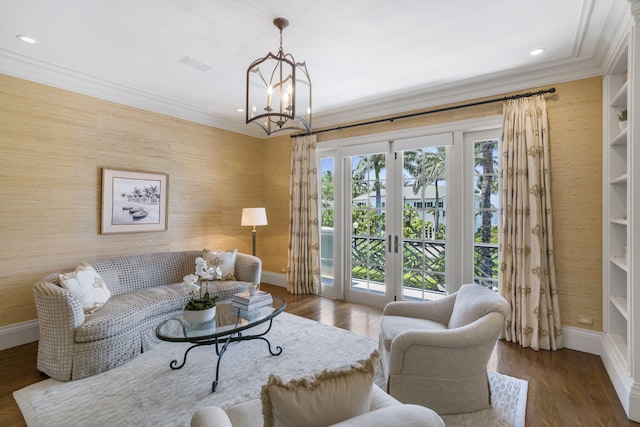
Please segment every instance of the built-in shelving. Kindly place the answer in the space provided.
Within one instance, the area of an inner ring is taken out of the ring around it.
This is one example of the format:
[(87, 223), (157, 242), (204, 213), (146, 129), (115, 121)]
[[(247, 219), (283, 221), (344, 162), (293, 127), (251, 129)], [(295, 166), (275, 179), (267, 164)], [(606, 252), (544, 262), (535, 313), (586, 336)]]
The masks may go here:
[(619, 356), (626, 364), (628, 360), (629, 308), (628, 303), (628, 267), (626, 256), (628, 221), (627, 205), (628, 179), (628, 127), (619, 125), (618, 114), (623, 110), (628, 110), (629, 85), (628, 78), (628, 59), (627, 50), (624, 50), (612, 73), (604, 78), (604, 94), (610, 97), (609, 102), (605, 97), (605, 128), (604, 132), (605, 148), (605, 167), (604, 212), (608, 222), (605, 226), (605, 254), (604, 259), (609, 261), (604, 264), (606, 289), (604, 291), (606, 304), (605, 311), (607, 332), (619, 354)]
[[(640, 233), (634, 228), (640, 209), (640, 198), (634, 195), (640, 187), (640, 150), (636, 146), (640, 137), (640, 105), (636, 105), (640, 96), (640, 0), (629, 0), (629, 6), (632, 18), (628, 23), (629, 31), (626, 39), (621, 41), (617, 56), (613, 55), (603, 80), (603, 337), (602, 359), (620, 400), (630, 419), (640, 422), (640, 382), (640, 325), (637, 320), (640, 310), (640, 293), (636, 277), (636, 266), (640, 264), (640, 259), (634, 255), (634, 247), (640, 240)], [(627, 109), (627, 124), (619, 125), (618, 114)]]

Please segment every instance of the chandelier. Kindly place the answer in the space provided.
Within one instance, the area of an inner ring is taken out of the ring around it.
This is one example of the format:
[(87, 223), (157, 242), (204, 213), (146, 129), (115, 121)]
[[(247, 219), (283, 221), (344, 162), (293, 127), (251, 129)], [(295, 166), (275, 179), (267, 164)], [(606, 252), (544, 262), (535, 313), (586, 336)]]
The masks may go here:
[(270, 52), (264, 57), (256, 60), (248, 67), (247, 74), (246, 103), (246, 124), (253, 123), (259, 125), (269, 136), (276, 132), (293, 130), (311, 132), (311, 84), (305, 61), (297, 64), (292, 55), (283, 51), (282, 44), (282, 31), (290, 24), (285, 18), (277, 18), (272, 22), (280, 31), (280, 47), (276, 55)]

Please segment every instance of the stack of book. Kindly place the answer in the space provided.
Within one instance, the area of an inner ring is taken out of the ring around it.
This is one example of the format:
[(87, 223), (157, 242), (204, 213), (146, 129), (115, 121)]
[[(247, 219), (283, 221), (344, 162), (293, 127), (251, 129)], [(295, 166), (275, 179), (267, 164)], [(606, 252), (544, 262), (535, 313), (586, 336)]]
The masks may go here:
[(232, 306), (248, 312), (267, 305), (271, 305), (273, 301), (271, 294), (267, 292), (263, 291), (259, 291), (254, 295), (250, 295), (248, 291), (235, 294), (232, 298)]

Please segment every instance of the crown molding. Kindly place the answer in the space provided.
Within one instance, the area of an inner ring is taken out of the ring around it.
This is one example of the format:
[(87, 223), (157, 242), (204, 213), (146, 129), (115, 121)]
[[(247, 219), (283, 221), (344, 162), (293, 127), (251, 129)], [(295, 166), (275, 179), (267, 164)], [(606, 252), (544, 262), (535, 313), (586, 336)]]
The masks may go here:
[(604, 26), (601, 37), (596, 47), (595, 53), (595, 57), (601, 58), (602, 68), (602, 75), (611, 74), (628, 43), (628, 34), (633, 22), (633, 17), (630, 11), (630, 5), (628, 1), (621, 0), (614, 1)]
[(100, 79), (65, 68), (57, 66), (0, 48), (0, 72), (12, 76), (116, 103), (226, 130), (258, 138), (264, 138), (264, 132), (257, 127), (245, 125), (244, 121), (231, 119), (182, 102), (129, 87), (106, 80)]
[[(602, 75), (602, 68), (594, 59), (553, 64), (545, 64), (532, 68), (512, 70), (430, 88), (414, 88), (398, 93), (371, 97), (355, 103), (315, 114), (313, 120), (314, 130), (389, 115), (454, 103), (568, 81)], [(243, 120), (218, 115), (194, 106), (105, 80), (100, 79), (5, 50), (0, 48), (0, 72), (9, 75), (105, 100), (202, 124), (261, 139), (269, 138), (260, 128), (246, 125)]]
[(546, 64), (535, 68), (530, 68), (492, 74), (481, 78), (467, 80), (422, 90), (417, 88), (381, 98), (370, 98), (359, 103), (328, 111), (314, 117), (314, 129), (320, 129), (346, 123), (368, 120), (374, 117), (379, 117), (438, 106), (517, 91), (521, 91), (530, 88), (559, 83), (602, 75), (602, 68), (596, 60), (583, 60), (553, 65)]

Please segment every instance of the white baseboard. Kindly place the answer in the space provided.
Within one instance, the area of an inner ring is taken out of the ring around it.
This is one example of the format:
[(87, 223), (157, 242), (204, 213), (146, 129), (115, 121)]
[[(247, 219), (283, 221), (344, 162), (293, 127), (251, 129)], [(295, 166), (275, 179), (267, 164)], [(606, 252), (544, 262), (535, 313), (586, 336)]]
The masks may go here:
[(38, 340), (39, 335), (38, 320), (31, 320), (24, 322), (0, 327), (0, 351), (6, 349), (33, 342)]
[(603, 343), (602, 342), (603, 336), (602, 332), (596, 332), (580, 328), (566, 326), (562, 326), (564, 348), (566, 348), (583, 352), (601, 356)]
[(626, 355), (622, 355), (619, 348), (609, 335), (603, 334), (603, 350), (601, 356), (604, 365), (612, 384), (625, 411), (630, 419), (634, 419), (631, 414), (634, 413), (637, 417), (638, 400), (632, 398), (632, 392), (634, 383), (628, 372), (628, 364), (626, 359)]
[(286, 274), (266, 271), (262, 271), (262, 275), (261, 280), (264, 283), (287, 288), (286, 278)]
[[(602, 356), (603, 336), (601, 332), (595, 332), (579, 328), (566, 326), (562, 328), (564, 337), (564, 347), (566, 348)], [(39, 340), (38, 339), (38, 320), (32, 320), (7, 326), (0, 327), (0, 351), (6, 349)], [(282, 287), (286, 287), (286, 274), (264, 271), (262, 273), (262, 282)]]

